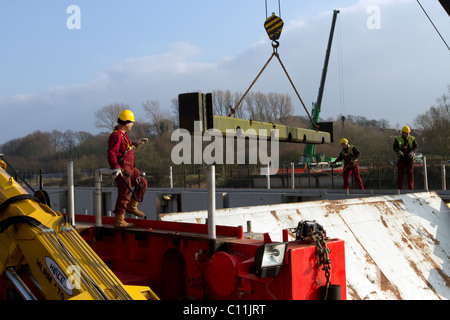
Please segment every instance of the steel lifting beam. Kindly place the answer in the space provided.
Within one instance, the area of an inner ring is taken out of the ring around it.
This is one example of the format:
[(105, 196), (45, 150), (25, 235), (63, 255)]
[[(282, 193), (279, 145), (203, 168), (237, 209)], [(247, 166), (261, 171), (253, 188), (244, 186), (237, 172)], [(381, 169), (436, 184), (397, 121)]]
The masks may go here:
[(180, 94), (178, 99), (179, 103), (179, 116), (180, 128), (187, 129), (190, 133), (194, 133), (199, 128), (195, 128), (195, 122), (201, 122), (201, 133), (211, 129), (219, 130), (224, 135), (234, 133), (240, 129), (245, 136), (260, 135), (265, 135), (269, 139), (274, 136), (278, 138), (280, 142), (306, 143), (313, 144), (330, 144), (332, 141), (332, 132), (320, 131), (264, 122), (222, 116), (214, 115), (212, 100), (212, 94), (203, 94), (199, 92), (189, 93)]
[(266, 132), (266, 137), (270, 139), (276, 132), (280, 142), (285, 142), (308, 143), (317, 144), (330, 143), (330, 133), (326, 132), (300, 128), (270, 123), (234, 118), (223, 116), (214, 116), (214, 129), (217, 129), (225, 134), (229, 130), (236, 132), (236, 129), (241, 129), (247, 137), (253, 133), (260, 136)]

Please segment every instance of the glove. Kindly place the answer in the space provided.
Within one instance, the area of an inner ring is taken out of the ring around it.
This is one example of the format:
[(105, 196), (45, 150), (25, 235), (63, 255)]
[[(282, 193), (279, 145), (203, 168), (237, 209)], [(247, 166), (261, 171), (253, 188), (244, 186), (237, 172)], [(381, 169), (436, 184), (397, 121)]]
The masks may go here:
[(333, 162), (332, 163), (332, 167), (335, 168), (340, 166), (340, 164), (339, 164), (335, 161)]
[(121, 169), (114, 169), (112, 173), (113, 178), (115, 178), (120, 175), (122, 174), (122, 173)]
[(398, 155), (401, 157), (405, 156), (404, 155), (402, 151), (398, 151)]
[(148, 140), (148, 138), (142, 138), (137, 142), (136, 143), (136, 147), (138, 147), (144, 143), (146, 143)]
[(414, 152), (410, 151), (412, 152), (409, 152), (407, 156), (408, 156), (408, 158), (412, 159), (414, 156)]

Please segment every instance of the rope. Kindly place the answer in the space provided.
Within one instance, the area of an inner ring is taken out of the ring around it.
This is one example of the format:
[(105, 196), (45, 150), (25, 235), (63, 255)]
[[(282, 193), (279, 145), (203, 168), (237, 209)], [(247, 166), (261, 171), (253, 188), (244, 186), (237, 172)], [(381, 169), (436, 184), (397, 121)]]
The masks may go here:
[[(281, 7), (280, 0), (278, 0), (279, 17), (280, 16), (281, 18)], [(268, 16), (267, 11), (268, 13), (267, 9), (268, 5), (267, 7), (267, 0), (265, 2), (266, 20)]]
[(419, 1), (420, 0), (416, 0), (419, 5), (422, 9), (429, 20), (440, 37), (450, 52), (450, 48), (449, 46), (446, 42), (441, 34), (438, 30), (437, 28), (431, 19), (428, 14)]
[(342, 175), (343, 175), (344, 171), (348, 169), (352, 163), (350, 162), (348, 165), (343, 168), (342, 173), (334, 174), (335, 173), (330, 174), (326, 172), (323, 172), (323, 174), (329, 177), (338, 177)]

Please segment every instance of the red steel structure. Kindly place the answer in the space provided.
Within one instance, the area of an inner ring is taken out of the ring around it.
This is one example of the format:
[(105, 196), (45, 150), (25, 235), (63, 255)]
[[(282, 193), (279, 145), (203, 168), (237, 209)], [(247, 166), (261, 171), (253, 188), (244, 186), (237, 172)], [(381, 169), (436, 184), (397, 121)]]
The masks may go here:
[[(278, 274), (265, 277), (257, 274), (255, 258), (259, 247), (273, 243), (268, 234), (260, 235), (257, 240), (244, 233), (242, 227), (216, 226), (217, 250), (209, 255), (208, 225), (198, 224), (137, 219), (132, 221), (137, 227), (126, 230), (113, 229), (114, 218), (103, 217), (103, 226), (94, 228), (94, 217), (79, 215), (75, 220), (82, 236), (125, 285), (149, 286), (163, 300), (195, 299), (204, 300), (304, 300), (325, 299), (323, 292), (327, 282), (326, 273), (318, 263), (318, 249), (316, 243), (309, 241), (287, 241), (287, 230), (283, 230), (283, 240), (286, 240), (286, 254)], [(344, 241), (337, 239), (326, 239), (326, 246), (329, 250), (331, 265), (329, 278), (333, 288), (339, 288), (326, 298), (330, 299), (347, 299), (346, 286), (345, 259)]]

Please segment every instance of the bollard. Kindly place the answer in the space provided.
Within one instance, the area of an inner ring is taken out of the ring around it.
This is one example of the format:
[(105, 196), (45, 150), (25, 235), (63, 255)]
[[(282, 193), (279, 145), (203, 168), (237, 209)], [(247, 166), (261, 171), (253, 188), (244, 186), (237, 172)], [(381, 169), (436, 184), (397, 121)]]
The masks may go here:
[(443, 161), (441, 163), (441, 172), (442, 186), (442, 190), (446, 190), (446, 174), (445, 167), (446, 163), (447, 162)]
[(423, 160), (423, 168), (424, 184), (424, 190), (428, 192), (429, 190), (428, 191), (428, 186), (427, 169), (427, 165), (426, 158), (424, 155)]
[(209, 252), (211, 256), (216, 250), (216, 235), (215, 212), (216, 208), (215, 197), (215, 166), (211, 164), (208, 168), (208, 223), (208, 232)]
[(95, 226), (99, 227), (102, 226), (102, 175), (112, 175), (113, 170), (104, 168), (102, 169), (97, 169), (95, 172), (95, 189), (94, 193), (95, 209)]
[(67, 165), (67, 174), (68, 194), (68, 213), (72, 226), (75, 226), (75, 218), (74, 197), (74, 190), (73, 169), (73, 161), (69, 161)]
[(329, 285), (328, 287), (325, 285), (320, 287), (320, 295), (323, 300), (341, 300), (341, 286), (339, 285)]
[(291, 162), (291, 189), (295, 189), (295, 166), (294, 162)]

